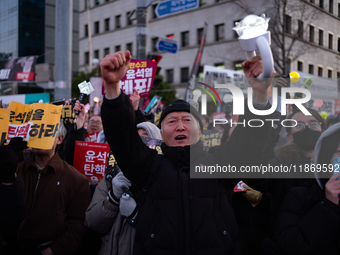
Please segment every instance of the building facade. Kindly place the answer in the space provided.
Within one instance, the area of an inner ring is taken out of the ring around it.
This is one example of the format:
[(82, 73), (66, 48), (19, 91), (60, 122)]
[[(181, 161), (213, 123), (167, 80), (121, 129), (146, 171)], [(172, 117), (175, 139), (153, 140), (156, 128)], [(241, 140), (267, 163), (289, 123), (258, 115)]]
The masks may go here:
[[(154, 14), (158, 2), (154, 1), (147, 9), (147, 53), (162, 54), (163, 58), (158, 65), (162, 68), (160, 74), (170, 83), (177, 88), (178, 96), (183, 98), (185, 89), (198, 49), (202, 32), (205, 22), (208, 24), (207, 36), (202, 58), (201, 65), (223, 66), (227, 69), (235, 70), (240, 69), (240, 63), (245, 60), (245, 55), (239, 44), (237, 35), (233, 29), (235, 22), (240, 20), (249, 14), (259, 15), (264, 13), (271, 18), (269, 29), (270, 30), (278, 9), (275, 5), (276, 0), (266, 1), (245, 1), (243, 5), (236, 1), (210, 0), (201, 0), (198, 8), (159, 18)], [(291, 61), (289, 67), (290, 71), (294, 70), (326, 78), (335, 78), (340, 77), (339, 59), (340, 55), (340, 29), (339, 25), (340, 9), (340, 2), (332, 0), (325, 1), (321, 0), (300, 1), (292, 0), (291, 5), (295, 2), (303, 5), (307, 11), (304, 15), (308, 16), (308, 12), (317, 14), (311, 21), (301, 20), (303, 15), (287, 9), (285, 12), (284, 29), (286, 48), (289, 48), (292, 41), (294, 46), (287, 56)], [(136, 20), (129, 19), (131, 12), (136, 9), (136, 0), (90, 0), (90, 18), (92, 37), (92, 57), (102, 59), (105, 55), (121, 50), (130, 50), (133, 57), (136, 57)], [(79, 7), (79, 70), (84, 71), (88, 70), (89, 59), (88, 16), (86, 9), (87, 0), (80, 0)], [(170, 37), (177, 42), (178, 50), (176, 54), (159, 52), (156, 47), (157, 40)], [(277, 41), (272, 36), (272, 49), (281, 50), (277, 45)], [(303, 47), (305, 51), (299, 52)]]
[[(0, 58), (4, 59), (12, 57), (13, 58), (36, 55), (38, 56), (37, 60), (37, 64), (46, 63), (52, 66), (52, 71), (47, 68), (37, 68), (36, 72), (39, 76), (35, 78), (44, 77), (43, 79), (49, 79), (53, 81), (53, 68), (55, 56), (55, 18), (56, 0), (38, 0), (34, 1), (24, 0), (2, 0), (0, 3)], [(79, 65), (78, 49), (79, 45), (78, 43), (79, 35), (78, 36), (79, 20), (78, 12), (79, 8), (79, 0), (73, 0), (73, 31), (72, 69), (73, 73), (77, 73)], [(16, 89), (12, 89), (13, 93), (21, 93)], [(6, 84), (1, 87), (6, 89)], [(30, 93), (25, 90), (25, 93)]]

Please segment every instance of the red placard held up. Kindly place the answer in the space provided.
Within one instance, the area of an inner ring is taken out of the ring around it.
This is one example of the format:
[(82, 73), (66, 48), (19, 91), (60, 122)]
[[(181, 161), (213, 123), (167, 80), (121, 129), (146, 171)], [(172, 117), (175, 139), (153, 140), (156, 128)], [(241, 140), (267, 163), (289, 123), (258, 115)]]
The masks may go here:
[(139, 93), (141, 98), (148, 98), (153, 84), (157, 68), (157, 62), (152, 61), (142, 60), (131, 59), (128, 70), (125, 75), (120, 82), (120, 87), (124, 92), (125, 94), (130, 95), (133, 93), (133, 88), (137, 89)]
[(98, 137), (98, 134), (102, 131), (98, 131), (98, 132), (88, 134), (84, 134), (85, 140), (87, 142), (96, 142)]
[(103, 179), (105, 175), (108, 156), (110, 149), (108, 144), (98, 143), (92, 142), (76, 141), (75, 148), (74, 157), (74, 161), (73, 166), (80, 172), (89, 178), (89, 182), (91, 182), (91, 177), (97, 177), (99, 182)]

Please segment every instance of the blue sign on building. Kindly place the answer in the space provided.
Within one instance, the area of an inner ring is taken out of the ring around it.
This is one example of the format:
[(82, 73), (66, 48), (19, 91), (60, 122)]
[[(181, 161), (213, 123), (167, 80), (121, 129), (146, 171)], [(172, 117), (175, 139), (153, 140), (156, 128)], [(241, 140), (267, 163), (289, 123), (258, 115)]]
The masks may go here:
[(158, 43), (158, 50), (160, 51), (167, 52), (175, 54), (176, 53), (178, 48), (176, 43), (167, 41), (160, 40)]
[(159, 3), (155, 11), (157, 16), (159, 17), (163, 17), (172, 14), (193, 9), (199, 7), (199, 0), (170, 0)]

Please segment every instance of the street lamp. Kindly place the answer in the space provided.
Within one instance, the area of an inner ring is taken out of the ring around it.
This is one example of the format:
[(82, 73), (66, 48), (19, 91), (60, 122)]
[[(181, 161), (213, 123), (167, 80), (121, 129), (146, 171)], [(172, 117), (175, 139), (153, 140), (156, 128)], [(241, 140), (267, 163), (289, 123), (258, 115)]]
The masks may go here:
[(246, 59), (250, 60), (252, 57), (256, 56), (256, 50), (259, 50), (260, 54), (262, 58), (263, 66), (263, 72), (257, 77), (258, 79), (267, 78), (271, 77), (273, 70), (273, 60), (272, 53), (270, 47), (270, 33), (271, 32), (267, 31), (268, 27), (269, 18), (266, 18), (265, 14), (260, 15), (262, 16), (250, 15), (246, 16), (242, 21), (234, 23), (236, 25), (233, 29), (238, 33), (239, 37), (239, 41), (242, 49), (245, 51)]

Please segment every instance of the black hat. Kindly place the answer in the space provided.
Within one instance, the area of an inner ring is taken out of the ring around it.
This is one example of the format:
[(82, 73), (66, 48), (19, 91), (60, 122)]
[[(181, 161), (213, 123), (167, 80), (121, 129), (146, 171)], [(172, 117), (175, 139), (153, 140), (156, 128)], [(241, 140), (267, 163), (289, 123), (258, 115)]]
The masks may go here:
[(181, 112), (181, 111), (190, 113), (198, 120), (201, 130), (203, 127), (203, 125), (201, 120), (200, 115), (196, 109), (187, 102), (183, 100), (179, 99), (171, 103), (162, 111), (159, 123), (159, 125), (161, 124), (163, 120), (166, 116), (167, 115), (172, 112)]

